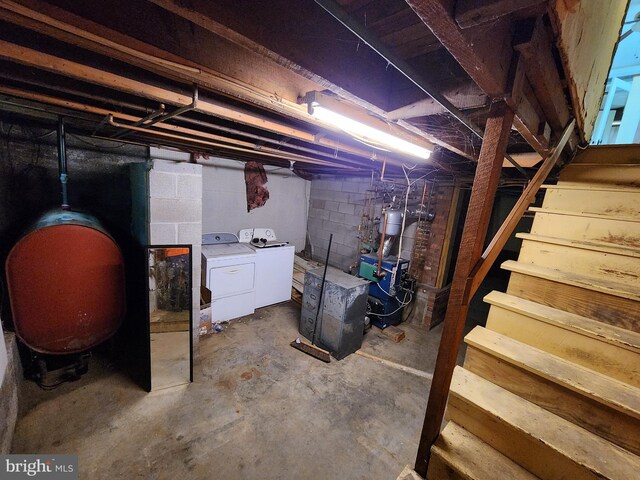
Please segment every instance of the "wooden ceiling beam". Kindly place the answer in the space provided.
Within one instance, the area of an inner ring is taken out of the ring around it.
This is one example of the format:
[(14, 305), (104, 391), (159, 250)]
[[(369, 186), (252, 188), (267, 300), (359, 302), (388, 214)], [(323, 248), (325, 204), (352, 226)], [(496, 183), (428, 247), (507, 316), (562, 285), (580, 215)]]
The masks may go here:
[(541, 17), (525, 19), (517, 23), (515, 28), (514, 49), (520, 53), (521, 58), (524, 62), (526, 74), (532, 88), (551, 127), (555, 131), (561, 131), (568, 123), (571, 117), (557, 66), (553, 57), (551, 40)]
[[(36, 0), (27, 0), (36, 10), (9, 0), (0, 0), (0, 18), (15, 24), (47, 35), (58, 40), (92, 51), (171, 78), (201, 85), (234, 98), (238, 98), (296, 119), (323, 129), (332, 129), (309, 115), (305, 106), (270, 93), (261, 91), (253, 86), (229, 78), (219, 73), (114, 31), (66, 11), (51, 7)], [(375, 158), (381, 161), (387, 159), (392, 163), (401, 163), (382, 152), (345, 144), (322, 136), (316, 136), (306, 131), (290, 128), (288, 132), (266, 129), (309, 142), (312, 137), (314, 143), (339, 151), (343, 151), (370, 159)], [(417, 144), (432, 147), (428, 139), (428, 135), (414, 127), (394, 126), (402, 137)], [(466, 153), (442, 142), (438, 143), (443, 146), (460, 154)], [(307, 88), (322, 88), (322, 85), (308, 83)], [(254, 122), (248, 122), (253, 127), (264, 128)], [(289, 135), (294, 132), (301, 132), (296, 135)]]
[[(298, 161), (304, 163), (342, 168), (353, 168), (360, 166), (356, 161), (338, 158), (340, 160), (350, 165), (342, 165), (329, 161), (284, 151), (280, 149), (240, 140), (231, 140), (223, 136), (166, 123), (158, 123), (154, 125), (154, 130), (132, 127), (143, 118), (78, 102), (58, 98), (48, 95), (0, 85), (0, 93), (9, 96), (33, 101), (55, 107), (98, 116), (102, 118), (111, 116), (118, 127), (137, 131), (146, 134), (175, 140), (190, 141), (202, 149), (202, 145), (241, 152), (249, 152), (254, 155), (287, 160)], [(122, 121), (131, 122), (131, 124), (118, 124)], [(91, 118), (80, 115), (85, 119)]]
[(517, 58), (511, 44), (510, 21), (497, 21), (489, 25), (461, 30), (454, 17), (455, 0), (405, 0), (483, 91), (492, 98), (504, 98), (515, 114), (514, 125), (518, 131), (537, 152), (544, 156), (548, 153), (549, 143), (544, 135), (546, 119), (538, 115), (542, 110), (535, 95), (527, 93), (530, 88)]
[[(294, 9), (288, 0), (272, 0), (268, 2), (253, 2), (250, 14), (232, 2), (217, 0), (192, 0), (185, 2), (178, 0), (145, 0), (150, 4), (162, 8), (180, 18), (230, 41), (299, 75), (308, 77), (315, 82), (342, 87), (345, 91), (335, 93), (352, 101), (365, 101), (381, 109), (387, 109), (389, 83), (397, 73), (386, 68), (386, 64), (366, 48), (360, 49), (357, 40), (350, 37), (314, 6), (312, 0), (298, 0)], [(355, 79), (367, 78), (366, 83)]]
[[(443, 92), (443, 96), (449, 100), (459, 109), (462, 110), (487, 106), (489, 102), (487, 95), (479, 89), (475, 83), (469, 83), (453, 90)], [(445, 113), (445, 109), (431, 98), (426, 98), (395, 109), (387, 113), (387, 118), (391, 120), (400, 119), (407, 119)]]
[(455, 8), (455, 19), (460, 28), (468, 28), (494, 21), (506, 15), (511, 14), (516, 11), (525, 10), (529, 11), (534, 7), (538, 7), (542, 8), (549, 0), (457, 0)]
[[(199, 64), (98, 24), (92, 21), (37, 0), (22, 0), (27, 6), (8, 0), (0, 0), (0, 19), (43, 34), (81, 48), (114, 58), (138, 67), (161, 74), (173, 79), (191, 83), (195, 82), (222, 94), (265, 108), (280, 112), (284, 111), (294, 118), (312, 123), (315, 121), (306, 114), (306, 109), (296, 103), (298, 95), (305, 89), (313, 90), (323, 88), (323, 84), (310, 82), (299, 84), (300, 89), (291, 92), (287, 90), (271, 91), (250, 84)], [(228, 51), (229, 56), (237, 55), (238, 61), (246, 61), (251, 64), (251, 59), (240, 56), (241, 52)], [(225, 50), (223, 45), (216, 51)], [(286, 85), (292, 82), (282, 82)]]
[[(191, 104), (193, 98), (174, 91), (151, 85), (78, 63), (56, 57), (5, 41), (0, 41), (0, 58), (41, 69), (72, 78), (104, 87), (113, 89), (143, 98), (180, 107)], [(382, 157), (374, 151), (348, 145), (324, 137), (320, 137), (310, 132), (274, 121), (267, 118), (216, 102), (200, 100), (194, 111), (221, 118), (306, 142), (333, 149), (337, 152), (344, 152), (356, 155), (370, 160)], [(393, 164), (395, 159), (388, 159)]]
[[(309, 91), (326, 89), (351, 102), (384, 117), (386, 112), (323, 78), (298, 66), (211, 19), (179, 5), (171, 0), (154, 0), (158, 5), (214, 35), (221, 36), (220, 42), (210, 46), (209, 50), (216, 51), (218, 55), (205, 55), (206, 65), (167, 51), (96, 22), (37, 0), (0, 0), (0, 18), (25, 28), (30, 29), (62, 41), (180, 81), (197, 84), (222, 94), (296, 119), (323, 129), (328, 127), (307, 114), (306, 106), (297, 104), (298, 98)], [(404, 121), (396, 121), (397, 125), (414, 136), (412, 141), (419, 143), (431, 142), (469, 159), (473, 159), (473, 152), (469, 150), (464, 142), (457, 144), (453, 141), (445, 142)], [(362, 149), (322, 138), (321, 144), (337, 150), (346, 150), (361, 156), (376, 157), (382, 161), (389, 156), (381, 152), (367, 153)], [(238, 64), (252, 66), (254, 70), (250, 72), (248, 68), (230, 68), (231, 59)], [(271, 77), (278, 83), (277, 87), (263, 80)], [(217, 69), (219, 63), (223, 63), (226, 73)]]
[[(375, 105), (357, 97), (352, 93), (311, 72), (261, 45), (221, 24), (203, 12), (211, 8), (201, 2), (197, 3), (200, 9), (188, 8), (175, 0), (147, 0), (178, 16), (187, 20), (204, 29), (221, 36), (267, 58), (277, 64), (290, 69), (301, 75), (312, 79), (340, 97), (353, 103), (386, 119), (386, 111)], [(402, 120), (394, 122), (408, 131), (421, 136), (430, 142), (443, 147), (466, 158), (473, 159), (473, 153), (467, 149), (464, 143), (458, 144), (451, 142), (446, 142), (425, 132)]]
[(447, 49), (474, 81), (492, 98), (500, 98), (504, 96), (507, 86), (512, 56), (510, 44), (509, 26), (504, 22), (493, 23), (490, 28), (478, 28), (461, 30), (455, 21), (454, 16), (455, 0), (406, 0), (408, 4)]

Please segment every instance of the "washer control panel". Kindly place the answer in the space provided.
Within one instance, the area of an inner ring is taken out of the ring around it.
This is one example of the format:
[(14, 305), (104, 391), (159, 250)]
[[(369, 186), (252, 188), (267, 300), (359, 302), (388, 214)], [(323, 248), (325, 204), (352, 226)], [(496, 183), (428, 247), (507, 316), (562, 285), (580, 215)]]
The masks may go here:
[[(243, 229), (239, 231), (238, 236), (240, 242), (245, 243), (249, 243), (263, 242), (261, 243), (271, 242), (277, 240), (275, 233), (273, 229), (267, 228), (255, 228), (251, 229)], [(258, 239), (255, 242), (254, 239)]]

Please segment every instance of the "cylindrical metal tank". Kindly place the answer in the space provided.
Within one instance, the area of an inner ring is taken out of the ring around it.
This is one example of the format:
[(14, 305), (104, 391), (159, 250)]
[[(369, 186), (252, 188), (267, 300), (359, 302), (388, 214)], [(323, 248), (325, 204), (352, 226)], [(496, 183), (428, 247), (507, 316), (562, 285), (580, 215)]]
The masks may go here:
[[(385, 236), (396, 236), (400, 234), (403, 216), (402, 211), (398, 210), (386, 210), (387, 219)], [(380, 222), (379, 229), (379, 233), (382, 233), (383, 226), (384, 226), (383, 222)]]
[(85, 213), (58, 209), (46, 213), (38, 219), (29, 231), (14, 245), (7, 258), (5, 267), (11, 308), (16, 334), (31, 350), (48, 354), (67, 354), (85, 351), (110, 338), (121, 324), (125, 311), (125, 285), (124, 262), (121, 251), (116, 243), (95, 218)]

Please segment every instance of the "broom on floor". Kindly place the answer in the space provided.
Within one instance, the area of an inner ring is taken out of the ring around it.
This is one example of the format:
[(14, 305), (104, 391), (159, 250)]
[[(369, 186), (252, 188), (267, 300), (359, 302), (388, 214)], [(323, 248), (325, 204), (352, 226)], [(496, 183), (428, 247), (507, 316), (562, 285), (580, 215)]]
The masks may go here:
[(330, 234), (328, 247), (320, 289), (318, 304), (312, 337), (312, 343), (310, 344), (300, 339), (300, 336), (290, 343), (291, 346), (315, 358), (328, 363), (330, 362), (330, 352), (327, 351), (316, 346), (316, 334), (318, 331), (318, 325), (320, 322), (319, 335), (321, 335), (322, 327), (321, 328), (322, 316), (320, 316), (320, 311), (322, 308), (322, 304), (323, 294), (326, 277), (327, 269), (331, 247), (333, 234)]

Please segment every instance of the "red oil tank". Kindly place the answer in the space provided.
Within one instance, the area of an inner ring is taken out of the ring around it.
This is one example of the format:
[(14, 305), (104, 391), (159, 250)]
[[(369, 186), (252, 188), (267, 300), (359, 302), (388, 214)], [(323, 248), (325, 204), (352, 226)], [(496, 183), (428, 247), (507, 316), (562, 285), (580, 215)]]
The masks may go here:
[(125, 311), (125, 292), (124, 263), (121, 251), (113, 239), (94, 217), (85, 213), (62, 210), (54, 210), (44, 214), (35, 224), (13, 247), (6, 260), (6, 275), (10, 302), (16, 334), (28, 346), (35, 351), (48, 354), (65, 354), (85, 351), (110, 338), (121, 324)]

